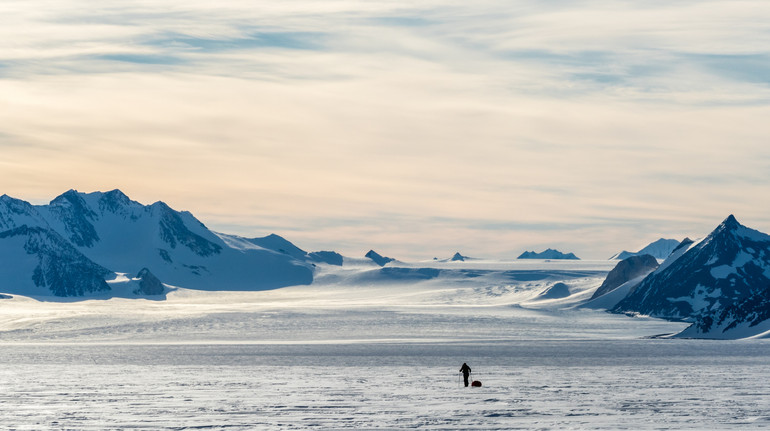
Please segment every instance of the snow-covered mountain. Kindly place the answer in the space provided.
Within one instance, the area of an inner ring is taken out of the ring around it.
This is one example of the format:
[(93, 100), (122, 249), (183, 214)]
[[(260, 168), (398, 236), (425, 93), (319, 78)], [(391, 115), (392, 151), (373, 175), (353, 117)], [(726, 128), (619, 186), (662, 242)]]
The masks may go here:
[[(655, 271), (648, 276), (611, 310), (615, 312), (630, 312), (666, 318), (692, 320), (695, 324), (684, 333), (690, 336), (722, 338), (741, 338), (751, 331), (760, 331), (770, 314), (770, 236), (742, 225), (730, 214), (709, 236), (697, 243), (684, 243)], [(742, 331), (731, 334), (738, 327)]]
[(657, 259), (662, 260), (666, 259), (671, 253), (680, 243), (680, 241), (673, 239), (667, 239), (661, 238), (649, 244), (637, 252), (623, 251), (611, 257), (610, 260), (616, 259), (617, 260), (622, 260), (632, 256), (651, 255)]
[(115, 273), (136, 274), (145, 267), (165, 283), (186, 288), (210, 290), (260, 290), (312, 282), (313, 266), (305, 259), (306, 253), (276, 235), (263, 238), (249, 239), (212, 232), (189, 212), (177, 212), (161, 201), (147, 206), (131, 200), (119, 190), (84, 194), (71, 190), (53, 199), (48, 205), (35, 205), (3, 195), (0, 199), (0, 254), (3, 258), (0, 268), (1, 291), (24, 294), (68, 296), (79, 296), (111, 290), (104, 278), (115, 277)]
[(554, 249), (549, 248), (539, 254), (533, 251), (526, 251), (520, 255), (517, 259), (563, 259), (580, 260), (577, 256), (572, 253), (568, 253), (566, 254)]

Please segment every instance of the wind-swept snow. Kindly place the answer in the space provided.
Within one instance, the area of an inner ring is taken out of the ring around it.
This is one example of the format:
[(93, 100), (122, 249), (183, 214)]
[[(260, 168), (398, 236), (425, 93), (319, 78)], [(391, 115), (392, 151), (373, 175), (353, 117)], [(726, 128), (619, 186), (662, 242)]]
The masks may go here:
[[(770, 345), (762, 339), (733, 343), (728, 351), (713, 342), (653, 339), (648, 336), (678, 332), (687, 324), (642, 317), (637, 318), (574, 307), (589, 298), (615, 263), (603, 261), (423, 262), (382, 268), (367, 259), (342, 266), (319, 264), (315, 284), (264, 291), (204, 291), (170, 287), (163, 301), (145, 299), (71, 300), (56, 298), (44, 301), (18, 296), (0, 301), (0, 374), (0, 423), (11, 429), (334, 429), (506, 430), (511, 429), (765, 429), (770, 423), (762, 376), (770, 371), (766, 359)], [(483, 388), (459, 388), (457, 369), (467, 361)], [(131, 290), (139, 286), (138, 274), (121, 274), (109, 283)]]

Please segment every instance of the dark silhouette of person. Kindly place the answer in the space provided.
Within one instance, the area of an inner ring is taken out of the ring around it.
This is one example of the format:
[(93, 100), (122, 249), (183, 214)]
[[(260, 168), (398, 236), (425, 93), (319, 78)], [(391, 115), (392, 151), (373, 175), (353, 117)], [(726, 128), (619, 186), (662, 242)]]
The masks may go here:
[(465, 387), (469, 387), (469, 376), (471, 372), (471, 368), (465, 363), (464, 362), (460, 370), (460, 371), (463, 375), (464, 379), (464, 383)]

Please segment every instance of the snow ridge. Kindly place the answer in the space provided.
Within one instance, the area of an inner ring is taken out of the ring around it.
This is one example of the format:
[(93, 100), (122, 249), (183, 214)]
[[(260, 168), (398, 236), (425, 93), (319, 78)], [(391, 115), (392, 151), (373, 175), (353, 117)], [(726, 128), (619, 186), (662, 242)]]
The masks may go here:
[(633, 252), (623, 251), (610, 258), (611, 259), (623, 260), (632, 256), (651, 255), (657, 259), (662, 260), (667, 258), (672, 252), (675, 249), (679, 246), (680, 241), (673, 239), (668, 239), (660, 238), (641, 249), (637, 252)]
[[(35, 205), (4, 195), (0, 198), (0, 257), (4, 258), (0, 266), (0, 278), (12, 281), (3, 288), (11, 293), (51, 296), (86, 296), (109, 293), (116, 282), (106, 283), (104, 279), (116, 279), (118, 274), (135, 274), (143, 270), (171, 285), (204, 290), (261, 290), (313, 282), (313, 266), (306, 254), (289, 242), (277, 236), (266, 237), (269, 241), (281, 243), (283, 248), (276, 250), (258, 239), (251, 240), (233, 236), (221, 236), (211, 231), (190, 213), (176, 211), (163, 202), (146, 205), (133, 201), (120, 191), (85, 193), (69, 190), (51, 201), (48, 205)], [(137, 290), (143, 294), (160, 291), (155, 287)]]

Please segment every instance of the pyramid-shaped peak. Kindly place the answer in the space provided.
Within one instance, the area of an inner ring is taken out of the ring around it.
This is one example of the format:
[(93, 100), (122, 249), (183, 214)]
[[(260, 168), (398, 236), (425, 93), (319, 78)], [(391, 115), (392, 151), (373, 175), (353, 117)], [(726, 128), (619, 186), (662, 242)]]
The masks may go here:
[(724, 235), (737, 235), (745, 229), (737, 220), (731, 213), (709, 236), (712, 238)]
[(119, 189), (115, 189), (105, 193), (98, 193), (99, 198), (98, 200), (100, 208), (116, 212), (125, 207), (131, 205), (133, 201)]
[(741, 226), (733, 214), (730, 214), (721, 224), (721, 226), (724, 226), (733, 229), (738, 227)]
[(6, 203), (7, 204), (11, 204), (26, 203), (26, 202), (16, 198), (14, 198), (6, 194), (3, 194), (0, 198), (0, 202)]
[(70, 202), (70, 203), (78, 201), (81, 199), (80, 194), (77, 190), (73, 189), (69, 189), (69, 190), (54, 198), (50, 203), (52, 205), (61, 204), (65, 202)]
[(119, 189), (114, 189), (105, 193), (104, 192), (104, 196), (114, 199), (126, 200), (130, 200), (130, 198), (124, 193)]

